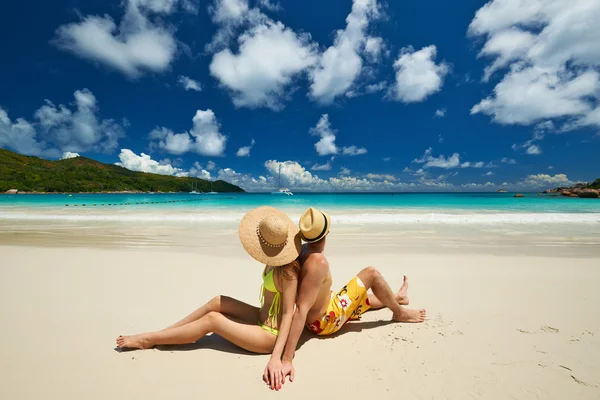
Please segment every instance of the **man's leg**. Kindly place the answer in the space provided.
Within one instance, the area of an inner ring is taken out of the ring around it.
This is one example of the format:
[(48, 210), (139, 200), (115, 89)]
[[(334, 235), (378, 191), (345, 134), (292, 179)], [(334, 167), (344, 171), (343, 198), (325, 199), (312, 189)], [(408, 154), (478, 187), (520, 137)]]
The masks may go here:
[(379, 301), (386, 307), (392, 310), (393, 314), (392, 320), (400, 322), (423, 322), (426, 317), (426, 313), (425, 309), (406, 309), (397, 302), (394, 294), (390, 287), (376, 268), (371, 266), (360, 271), (357, 275), (364, 285), (366, 289), (371, 289)]
[[(398, 292), (395, 294), (395, 298), (399, 305), (409, 305), (408, 288), (408, 278), (404, 275), (404, 280), (402, 285)], [(380, 309), (386, 306), (373, 294), (369, 294), (368, 297), (370, 306), (370, 310), (375, 310)]]

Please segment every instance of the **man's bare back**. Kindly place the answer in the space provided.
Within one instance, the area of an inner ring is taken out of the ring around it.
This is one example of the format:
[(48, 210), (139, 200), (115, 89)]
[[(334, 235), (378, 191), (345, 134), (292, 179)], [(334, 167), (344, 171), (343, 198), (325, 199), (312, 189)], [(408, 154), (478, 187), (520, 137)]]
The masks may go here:
[(313, 321), (325, 313), (330, 301), (331, 289), (333, 282), (329, 267), (329, 264), (323, 252), (304, 243), (299, 259), (301, 266), (302, 266), (299, 278), (299, 286), (302, 285), (303, 280), (307, 273), (312, 272), (317, 268), (321, 269), (319, 276), (322, 280), (320, 286), (318, 294), (314, 303), (310, 308), (307, 315), (307, 321)]

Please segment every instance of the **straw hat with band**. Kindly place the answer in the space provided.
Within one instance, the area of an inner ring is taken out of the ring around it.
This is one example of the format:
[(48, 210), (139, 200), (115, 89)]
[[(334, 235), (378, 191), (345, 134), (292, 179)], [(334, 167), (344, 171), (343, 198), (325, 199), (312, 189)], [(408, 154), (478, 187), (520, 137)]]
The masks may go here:
[(238, 233), (242, 244), (244, 248), (253, 258), (262, 263), (272, 266), (283, 266), (293, 261), (299, 256), (301, 248), (301, 239), (296, 224), (284, 213), (272, 207), (264, 206), (252, 210), (245, 214), (240, 223)]
[(310, 206), (300, 218), (299, 224), (300, 232), (304, 241), (308, 243), (312, 243), (317, 242), (326, 236), (329, 232), (331, 225), (331, 220), (329, 215)]

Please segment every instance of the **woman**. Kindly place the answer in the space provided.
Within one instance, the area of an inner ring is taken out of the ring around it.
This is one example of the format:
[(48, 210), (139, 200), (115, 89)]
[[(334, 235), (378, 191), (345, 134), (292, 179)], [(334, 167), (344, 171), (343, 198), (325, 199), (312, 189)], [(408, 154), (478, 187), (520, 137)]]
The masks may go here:
[[(280, 363), (280, 357), (286, 342), (293, 316), (300, 265), (297, 260), (302, 246), (298, 228), (285, 213), (271, 207), (260, 207), (247, 213), (243, 218), (239, 227), (239, 237), (244, 248), (253, 258), (266, 265), (262, 275), (263, 283), (260, 294), (261, 308), (255, 307), (226, 296), (217, 296), (182, 320), (160, 331), (127, 336), (118, 336), (117, 341), (118, 348), (133, 348), (144, 349), (160, 345), (193, 343), (207, 334), (213, 332), (242, 348), (255, 353), (272, 353), (270, 366)], [(268, 364), (266, 373), (270, 369)]]

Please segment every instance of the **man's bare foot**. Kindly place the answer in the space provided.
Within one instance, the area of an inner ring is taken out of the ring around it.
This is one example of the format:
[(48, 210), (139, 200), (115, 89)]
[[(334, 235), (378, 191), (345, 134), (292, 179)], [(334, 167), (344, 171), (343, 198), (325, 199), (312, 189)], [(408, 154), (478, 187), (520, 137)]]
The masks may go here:
[(149, 339), (147, 334), (137, 334), (139, 335), (123, 336), (119, 336), (116, 340), (117, 346), (122, 349), (132, 348), (135, 349), (147, 349), (153, 346)]
[(398, 304), (403, 305), (408, 305), (409, 303), (408, 290), (408, 280), (407, 276), (404, 276), (404, 280), (402, 285), (398, 292), (396, 293), (395, 297)]
[(398, 322), (415, 323), (419, 323), (423, 322), (426, 318), (426, 309), (409, 309), (403, 308), (401, 313), (394, 313), (392, 319)]

